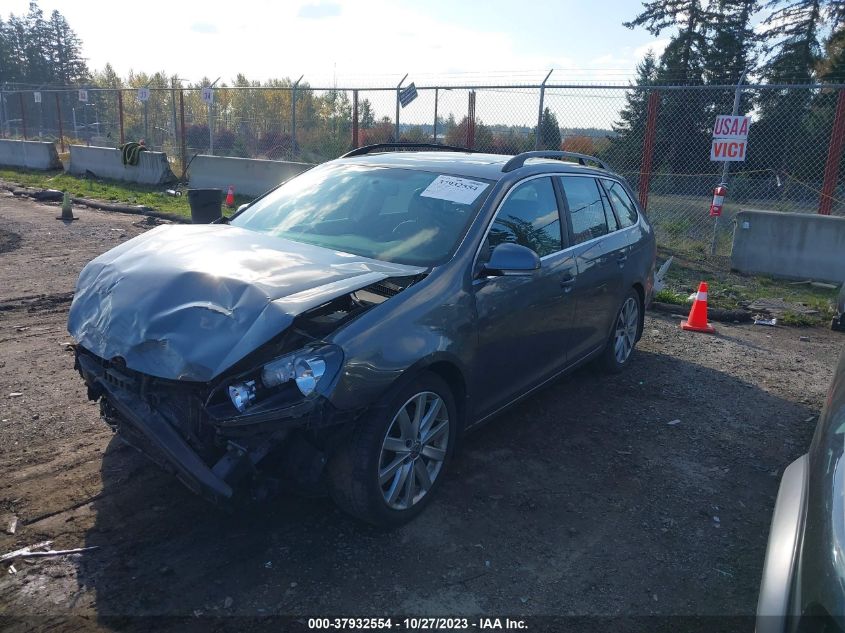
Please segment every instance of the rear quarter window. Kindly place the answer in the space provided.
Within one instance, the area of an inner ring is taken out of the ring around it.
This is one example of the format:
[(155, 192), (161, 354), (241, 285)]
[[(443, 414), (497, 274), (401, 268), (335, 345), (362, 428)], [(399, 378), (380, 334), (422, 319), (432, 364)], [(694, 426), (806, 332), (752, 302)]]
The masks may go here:
[(637, 222), (638, 216), (636, 206), (622, 185), (616, 181), (605, 179), (601, 179), (613, 207), (616, 213), (621, 228), (632, 226)]

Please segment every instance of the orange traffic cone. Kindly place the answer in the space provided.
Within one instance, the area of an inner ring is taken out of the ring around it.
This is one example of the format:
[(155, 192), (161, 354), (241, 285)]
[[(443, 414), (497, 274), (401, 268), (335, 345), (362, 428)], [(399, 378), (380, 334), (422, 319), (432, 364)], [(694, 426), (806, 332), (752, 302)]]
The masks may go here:
[(695, 299), (686, 322), (681, 322), (682, 329), (692, 331), (708, 333), (714, 333), (716, 329), (708, 323), (707, 316), (707, 298), (708, 286), (706, 282), (701, 282)]
[(229, 185), (227, 195), (225, 201), (226, 206), (231, 207), (234, 205), (234, 187), (231, 185)]

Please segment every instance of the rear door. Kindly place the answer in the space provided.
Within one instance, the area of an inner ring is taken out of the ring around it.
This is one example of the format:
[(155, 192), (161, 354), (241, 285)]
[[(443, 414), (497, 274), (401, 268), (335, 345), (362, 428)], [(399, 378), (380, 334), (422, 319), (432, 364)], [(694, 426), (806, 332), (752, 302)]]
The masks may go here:
[(573, 326), (574, 304), (571, 298), (572, 281), (575, 277), (575, 260), (565, 249), (568, 232), (562, 225), (558, 199), (551, 175), (527, 179), (514, 185), (502, 203), (480, 249), (477, 268), (486, 260), (495, 245), (506, 242), (518, 243), (533, 250), (541, 257), (541, 268), (528, 275), (475, 278), (473, 285), (477, 314), (478, 346), (476, 378), (473, 385), (478, 416), (482, 417), (498, 409), (565, 366), (570, 331)]
[(571, 252), (577, 266), (577, 274), (572, 293), (575, 299), (576, 324), (571, 341), (570, 358), (575, 361), (605, 344), (621, 300), (623, 277), (620, 273), (620, 267), (625, 265), (624, 245), (616, 239), (618, 223), (609, 204), (605, 193), (595, 178), (589, 176), (567, 175), (558, 177), (567, 209), (566, 214), (572, 247)]

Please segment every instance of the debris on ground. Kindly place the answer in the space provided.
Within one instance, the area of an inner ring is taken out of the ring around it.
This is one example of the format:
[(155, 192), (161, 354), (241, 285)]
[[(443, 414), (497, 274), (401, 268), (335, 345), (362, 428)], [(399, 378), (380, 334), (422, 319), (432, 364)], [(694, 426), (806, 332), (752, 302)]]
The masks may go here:
[(754, 319), (754, 324), (757, 325), (771, 326), (774, 327), (777, 325), (777, 318), (773, 318), (769, 319), (763, 318), (762, 315), (757, 315)]
[(748, 309), (767, 313), (778, 316), (786, 312), (802, 315), (815, 315), (820, 314), (818, 310), (799, 303), (789, 302), (781, 298), (758, 298), (747, 305)]
[(667, 425), (676, 425), (680, 423), (682, 421), (679, 419), (675, 419), (668, 422)]
[(14, 535), (16, 532), (19, 520), (17, 516), (13, 514), (6, 514), (2, 519), (2, 523), (4, 526), (4, 530), (7, 534)]
[(20, 558), (30, 558), (60, 556), (85, 552), (96, 549), (100, 546), (92, 546), (62, 550), (52, 550), (48, 549), (51, 545), (53, 541), (43, 541), (41, 542), (0, 555), (0, 563), (4, 563), (10, 561)]
[(654, 276), (653, 289), (655, 293), (661, 291), (665, 286), (665, 278), (669, 268), (675, 256), (670, 256), (660, 267), (657, 271)]

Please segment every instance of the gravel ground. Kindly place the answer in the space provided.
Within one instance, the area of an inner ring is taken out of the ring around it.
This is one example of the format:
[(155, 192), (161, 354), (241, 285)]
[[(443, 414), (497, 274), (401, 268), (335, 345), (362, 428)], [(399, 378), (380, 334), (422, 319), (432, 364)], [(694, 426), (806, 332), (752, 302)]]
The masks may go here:
[(50, 538), (57, 549), (98, 545), (97, 550), (63, 558), (17, 561), (15, 574), (0, 570), (0, 611), (8, 627), (19, 630), (127, 630), (255, 628), (265, 621), (234, 616), (382, 616), (398, 614), (464, 616), (583, 616), (577, 630), (600, 629), (611, 620), (621, 624), (612, 630), (654, 630), (680, 616), (706, 625), (711, 616), (736, 616), (751, 629), (770, 519), (781, 473), (808, 445), (844, 336), (830, 331), (721, 324), (715, 337), (682, 332), (674, 317), (649, 315), (631, 366), (620, 376), (607, 377), (587, 367), (551, 385), (467, 438), (436, 500), (418, 520), (394, 532), (380, 532), (345, 517), (327, 500), (285, 496), (230, 516), (213, 509), (115, 439), (87, 398), (67, 347), (66, 315), (76, 275), (87, 260), (146, 229), (143, 217), (76, 209), (79, 221), (65, 224), (54, 219), (58, 208), (3, 196), (0, 204), (0, 529), (11, 515), (19, 517), (16, 534), (0, 533), (0, 552)]

